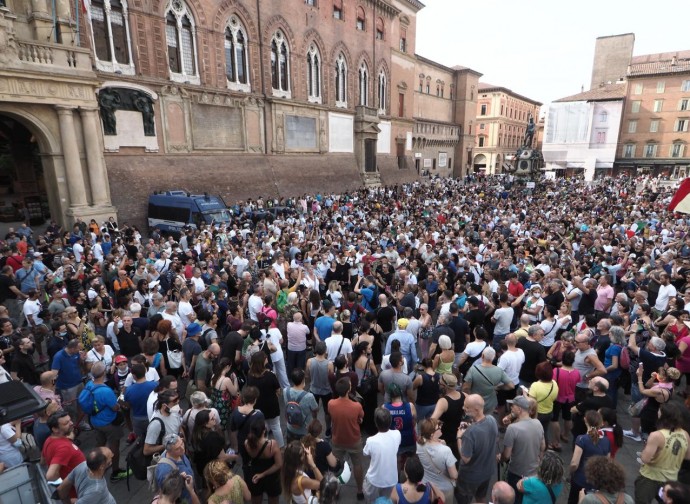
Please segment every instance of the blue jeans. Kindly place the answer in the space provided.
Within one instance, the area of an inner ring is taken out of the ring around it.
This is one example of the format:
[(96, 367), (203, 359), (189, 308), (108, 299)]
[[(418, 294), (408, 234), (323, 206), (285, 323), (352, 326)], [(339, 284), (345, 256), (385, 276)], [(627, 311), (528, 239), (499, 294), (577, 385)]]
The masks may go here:
[(618, 381), (621, 374), (621, 370), (617, 369), (608, 373), (603, 377), (609, 381), (609, 387), (607, 391), (607, 395), (612, 399), (614, 410), (617, 406), (618, 394)]
[(496, 350), (497, 354), (501, 349), (500, 343), (504, 340), (507, 335), (508, 334), (498, 334), (494, 333), (492, 346)]
[(637, 377), (633, 375), (632, 379), (631, 390), (631, 400), (633, 404), (634, 404), (643, 399), (643, 395), (641, 393), (639, 389), (639, 386), (637, 382)]

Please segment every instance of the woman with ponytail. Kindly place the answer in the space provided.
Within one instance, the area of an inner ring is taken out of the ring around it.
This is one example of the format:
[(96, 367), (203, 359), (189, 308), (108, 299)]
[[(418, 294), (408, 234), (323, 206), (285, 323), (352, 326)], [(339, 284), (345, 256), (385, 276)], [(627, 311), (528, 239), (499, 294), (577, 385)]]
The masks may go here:
[(336, 473), (339, 465), (338, 461), (332, 451), (331, 445), (321, 437), (323, 427), (318, 419), (313, 419), (307, 427), (307, 434), (302, 438), (301, 443), (306, 450), (311, 450), (314, 456), (315, 464), (323, 475), (327, 474), (329, 471)]
[(443, 497), (443, 493), (438, 490), (432, 483), (422, 484), (424, 476), (424, 468), (418, 457), (415, 455), (408, 458), (405, 463), (404, 470), (406, 479), (404, 483), (395, 485), (391, 494), (391, 500), (396, 504), (430, 504), (436, 500), (438, 496)]
[(622, 427), (618, 423), (616, 410), (611, 408), (602, 408), (598, 410), (602, 417), (603, 425), (601, 430), (611, 443), (611, 458), (614, 459), (618, 450), (622, 447), (624, 438)]
[(599, 431), (603, 423), (601, 414), (595, 410), (590, 410), (586, 412), (584, 420), (587, 432), (577, 437), (575, 441), (575, 446), (569, 468), (571, 476), (571, 486), (567, 504), (577, 504), (580, 492), (583, 488), (587, 491), (593, 489), (586, 479), (584, 470), (587, 460), (592, 457), (597, 455), (608, 456), (611, 450), (611, 444), (607, 436), (601, 434)]

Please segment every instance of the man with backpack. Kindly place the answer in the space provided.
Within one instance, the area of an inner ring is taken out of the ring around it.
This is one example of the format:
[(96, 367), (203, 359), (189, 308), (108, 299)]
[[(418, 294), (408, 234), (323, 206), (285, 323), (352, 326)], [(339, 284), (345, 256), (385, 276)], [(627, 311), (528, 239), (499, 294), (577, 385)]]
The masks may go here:
[(120, 457), (120, 441), (123, 435), (124, 416), (120, 411), (120, 405), (114, 391), (104, 383), (106, 376), (106, 365), (102, 362), (95, 362), (91, 369), (92, 381), (88, 383), (79, 395), (78, 401), (82, 411), (90, 416), (90, 421), (93, 428), (105, 438), (105, 444), (113, 452), (112, 472), (110, 478), (111, 483), (115, 483), (127, 477), (131, 472), (120, 469), (119, 461)]
[(287, 443), (294, 441), (300, 441), (303, 436), (307, 434), (307, 426), (310, 421), (317, 418), (318, 410), (318, 405), (313, 394), (305, 389), (305, 371), (301, 368), (296, 368), (289, 374), (294, 386), (283, 389), (284, 402), (286, 406), (285, 411), (287, 431)]
[(67, 342), (65, 347), (57, 352), (53, 358), (52, 367), (54, 374), (55, 386), (62, 399), (63, 406), (71, 415), (75, 422), (78, 417), (78, 413), (75, 402), (82, 389), (82, 383), (81, 366), (85, 360), (86, 354), (79, 351), (79, 340), (74, 339)]
[[(374, 311), (378, 308), (378, 289), (376, 286), (374, 276), (368, 276), (364, 277), (359, 277), (353, 291), (362, 296), (361, 305), (367, 312)], [(364, 287), (360, 289), (360, 284), (364, 284)]]
[[(155, 482), (151, 482), (150, 489), (154, 491), (160, 488), (166, 476), (174, 471), (179, 471), (182, 476), (186, 478), (194, 478), (194, 473), (190, 460), (185, 453), (185, 443), (183, 438), (175, 433), (165, 434), (163, 441), (163, 445), (165, 449), (155, 467)], [(182, 490), (180, 497), (180, 502), (194, 502), (190, 493), (186, 486)], [(193, 480), (189, 487), (194, 488)]]

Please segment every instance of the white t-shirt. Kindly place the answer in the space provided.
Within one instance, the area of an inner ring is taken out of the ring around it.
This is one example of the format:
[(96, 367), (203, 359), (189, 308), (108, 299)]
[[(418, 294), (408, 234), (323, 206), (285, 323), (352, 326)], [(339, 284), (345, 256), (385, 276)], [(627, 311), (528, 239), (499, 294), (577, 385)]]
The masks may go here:
[(676, 296), (677, 292), (675, 286), (670, 284), (666, 285), (661, 285), (659, 288), (658, 294), (654, 308), (659, 311), (665, 311), (668, 304), (669, 298)]
[[(159, 381), (160, 377), (156, 369), (150, 366), (147, 370), (145, 375), (146, 381)], [(134, 379), (131, 373), (130, 373), (125, 380), (125, 385), (124, 383), (125, 388), (130, 386), (134, 383)]]
[(3, 366), (0, 365), (0, 384), (8, 382), (12, 380), (10, 373), (6, 370), (5, 370)]
[(8, 423), (2, 425), (0, 428), (0, 462), (4, 462), (7, 468), (13, 467), (20, 464), (23, 458), (21, 452), (8, 441), (16, 434), (14, 427)]
[(276, 351), (271, 354), (271, 359), (273, 363), (278, 362), (284, 359), (284, 356), (281, 343), (282, 338), (282, 334), (278, 328), (270, 328), (266, 336), (268, 340), (272, 344), (276, 347)]
[[(332, 362), (340, 355), (346, 355), (352, 353), (353, 349), (350, 340), (345, 339), (342, 335), (337, 335), (333, 334), (328, 338), (325, 341), (327, 349), (328, 360)], [(341, 352), (338, 352), (339, 347)], [(342, 342), (342, 349), (340, 347)]]
[(104, 345), (104, 355), (102, 355), (97, 352), (93, 348), (87, 352), (86, 362), (91, 363), (95, 363), (101, 361), (105, 364), (106, 368), (110, 367), (112, 364), (112, 360), (115, 353), (113, 349), (110, 345)]
[(82, 256), (84, 251), (84, 247), (80, 244), (77, 242), (75, 243), (74, 243), (72, 247), (76, 262), (81, 262)]
[(258, 322), (258, 314), (263, 307), (263, 302), (260, 296), (256, 295), (251, 295), (248, 300), (248, 306), (249, 316), (253, 321)]
[(191, 281), (194, 287), (194, 293), (199, 294), (205, 291), (206, 287), (205, 283), (201, 277), (192, 277)]
[(363, 454), (371, 457), (370, 463), (366, 475), (366, 477), (370, 484), (378, 488), (383, 488), (395, 486), (398, 481), (398, 476), (397, 465), (389, 462), (396, 460), (397, 454), (401, 441), (401, 432), (395, 429), (391, 429), (386, 432), (377, 434), (368, 438), (363, 450)]
[(328, 295), (331, 299), (336, 309), (340, 309), (341, 305), (341, 301), (343, 297), (342, 293), (339, 291), (332, 291), (328, 290)]
[(182, 325), (186, 328), (192, 323), (195, 318), (193, 316), (194, 310), (190, 302), (186, 301), (179, 301), (178, 312)]
[(515, 352), (509, 350), (503, 353), (499, 359), (497, 364), (499, 368), (503, 369), (513, 383), (517, 384), (519, 380), (519, 374), (522, 366), (525, 361), (525, 356), (523, 350), (518, 348)]
[(233, 260), (232, 264), (235, 266), (236, 270), (237, 277), (240, 278), (248, 264), (249, 260), (240, 256), (236, 256)]
[(182, 339), (183, 332), (186, 327), (183, 323), (181, 317), (177, 314), (170, 314), (165, 311), (164, 310), (161, 314), (164, 320), (168, 320), (172, 323), (173, 327), (176, 331), (179, 338)]
[(514, 314), (514, 309), (510, 307), (496, 309), (494, 313), (495, 322), (494, 334), (501, 335), (507, 335), (510, 331), (510, 325), (512, 321)]
[(544, 320), (540, 323), (541, 327), (544, 331), (544, 337), (540, 342), (543, 346), (548, 347), (552, 346), (555, 342), (555, 338), (561, 326), (560, 320), (556, 318), (552, 321)]
[(43, 320), (37, 316), (41, 309), (41, 304), (39, 300), (29, 300), (31, 299), (25, 301), (23, 309), (24, 316), (28, 319), (29, 315), (33, 316), (33, 321), (35, 325), (39, 325), (43, 324)]

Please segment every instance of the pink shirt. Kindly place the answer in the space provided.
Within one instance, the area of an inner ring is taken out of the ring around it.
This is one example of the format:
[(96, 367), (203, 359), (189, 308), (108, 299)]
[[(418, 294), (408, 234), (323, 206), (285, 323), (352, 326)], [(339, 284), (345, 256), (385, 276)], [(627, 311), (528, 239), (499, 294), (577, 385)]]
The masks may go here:
[(308, 326), (302, 323), (290, 322), (287, 325), (287, 349), (293, 351), (302, 351), (306, 350), (307, 335), (309, 334), (309, 330)]
[(677, 369), (683, 373), (690, 373), (690, 336), (686, 336), (677, 341), (679, 346), (681, 342), (685, 342), (687, 347), (683, 354), (678, 357), (676, 361), (676, 365)]
[(575, 369), (569, 371), (559, 368), (555, 368), (553, 371), (553, 378), (556, 382), (558, 386), (558, 395), (555, 401), (562, 403), (575, 402), (575, 392), (576, 386), (581, 380), (579, 371)]
[(615, 295), (613, 287), (609, 285), (597, 287), (597, 297), (594, 306), (595, 310), (599, 311), (603, 311), (606, 309), (610, 309), (611, 305), (610, 301), (612, 301)]

